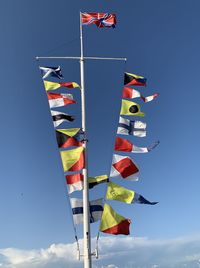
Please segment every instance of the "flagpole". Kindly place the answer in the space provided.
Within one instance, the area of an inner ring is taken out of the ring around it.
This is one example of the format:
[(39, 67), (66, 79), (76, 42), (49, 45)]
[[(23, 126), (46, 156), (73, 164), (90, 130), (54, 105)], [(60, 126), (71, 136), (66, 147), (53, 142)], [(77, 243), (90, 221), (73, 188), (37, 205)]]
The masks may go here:
[(83, 146), (85, 150), (85, 167), (82, 171), (84, 180), (83, 181), (84, 185), (83, 190), (83, 235), (84, 247), (83, 245), (84, 251), (84, 268), (91, 268), (91, 243), (90, 228), (89, 207), (89, 200), (88, 179), (88, 174), (87, 153), (87, 143), (86, 122), (85, 101), (85, 93), (84, 72), (84, 66), (83, 45), (83, 33), (82, 28), (81, 11), (80, 14), (80, 48), (81, 52), (80, 63), (80, 69), (81, 91), (81, 104), (82, 124), (82, 128), (85, 133), (85, 140), (83, 144)]

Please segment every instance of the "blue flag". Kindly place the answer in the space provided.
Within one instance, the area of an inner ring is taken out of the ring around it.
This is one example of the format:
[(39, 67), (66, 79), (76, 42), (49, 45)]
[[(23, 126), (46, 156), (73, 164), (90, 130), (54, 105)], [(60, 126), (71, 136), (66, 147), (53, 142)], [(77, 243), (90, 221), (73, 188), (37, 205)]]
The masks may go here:
[(64, 79), (63, 78), (61, 71), (61, 67), (60, 66), (56, 67), (41, 67), (40, 65), (39, 69), (40, 68), (43, 80), (44, 79), (45, 79), (50, 76), (51, 77), (55, 77), (60, 79)]

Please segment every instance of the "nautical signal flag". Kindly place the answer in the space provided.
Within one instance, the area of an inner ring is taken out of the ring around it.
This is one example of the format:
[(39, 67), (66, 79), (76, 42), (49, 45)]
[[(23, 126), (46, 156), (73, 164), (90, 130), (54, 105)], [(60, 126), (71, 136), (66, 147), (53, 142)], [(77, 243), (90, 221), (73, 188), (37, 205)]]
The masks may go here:
[(103, 198), (98, 199), (94, 200), (93, 200), (89, 202), (90, 216), (90, 223), (97, 222), (95, 221), (101, 220), (103, 209)]
[(138, 86), (146, 86), (146, 83), (147, 79), (141, 76), (134, 74), (125, 72), (124, 75), (124, 85), (129, 86), (133, 85)]
[(89, 177), (88, 180), (89, 185), (89, 189), (91, 189), (97, 185), (100, 185), (98, 184), (109, 182), (109, 179), (107, 175), (101, 175), (99, 176), (93, 177)]
[[(89, 204), (90, 223), (96, 222), (96, 221), (100, 220), (102, 215), (103, 209), (103, 199), (101, 198), (102, 199), (98, 199), (90, 201)], [(82, 199), (72, 198), (70, 199), (71, 203), (72, 211), (73, 216), (74, 224), (82, 224), (83, 222), (83, 201)]]
[(74, 174), (68, 175), (65, 176), (69, 194), (70, 194), (75, 191), (79, 191), (83, 189), (83, 175), (79, 173), (78, 174)]
[(85, 139), (84, 138), (84, 132), (80, 129), (82, 128), (70, 128), (68, 129), (56, 129), (56, 136), (59, 149), (60, 148), (67, 148), (71, 146), (81, 146), (82, 144), (81, 140)]
[(117, 130), (117, 134), (126, 135), (131, 135), (139, 137), (145, 137), (146, 135), (146, 123), (145, 123), (141, 121), (134, 121), (127, 119), (124, 118), (120, 116), (119, 121), (119, 122)]
[(72, 94), (58, 93), (47, 93), (47, 95), (49, 103), (50, 108), (60, 107), (65, 106), (67, 105), (77, 103), (73, 100), (73, 96)]
[(115, 212), (111, 206), (107, 204), (104, 204), (104, 208), (101, 220), (100, 229), (100, 231), (106, 233), (116, 235), (122, 234), (125, 235), (129, 235), (130, 231), (129, 232), (129, 228), (131, 221), (131, 220), (125, 218), (119, 214)]
[(85, 162), (84, 149), (83, 147), (79, 147), (74, 149), (62, 151), (60, 153), (63, 167), (64, 171), (64, 172), (71, 171), (78, 171), (84, 168), (85, 166)]
[(63, 82), (58, 83), (45, 80), (44, 79), (44, 84), (46, 91), (53, 90), (55, 90), (61, 87), (73, 88), (77, 88), (80, 87), (79, 84), (78, 84), (75, 82)]
[(65, 121), (71, 122), (74, 121), (75, 118), (71, 115), (68, 115), (68, 114), (57, 111), (51, 110), (51, 113), (53, 121), (54, 127), (56, 127), (63, 123)]
[(60, 79), (64, 79), (63, 78), (61, 71), (61, 67), (60, 66), (56, 67), (44, 67), (40, 66), (39, 69), (41, 70), (42, 78), (45, 79), (50, 76), (51, 77), (55, 77)]
[(116, 22), (116, 16), (115, 14), (103, 13), (81, 13), (82, 23), (82, 25), (96, 24), (95, 25), (100, 28), (110, 27), (115, 28)]
[(74, 224), (82, 224), (83, 222), (83, 201), (82, 199), (74, 198), (70, 198), (71, 205), (73, 217)]
[(159, 95), (160, 94), (156, 93), (152, 95), (145, 97), (143, 95), (142, 96), (140, 92), (134, 89), (126, 87), (124, 87), (122, 93), (122, 97), (125, 98), (129, 98), (131, 99), (140, 97), (145, 103), (149, 102), (157, 98)]
[(146, 147), (138, 147), (133, 144), (133, 143), (126, 139), (124, 139), (120, 137), (116, 137), (115, 144), (115, 151), (129, 152), (136, 153), (147, 153), (149, 152), (156, 147), (159, 143), (159, 141), (155, 142), (152, 146)]
[(134, 203), (146, 204), (150, 205), (154, 205), (158, 203), (159, 202), (151, 202), (147, 200), (142, 196), (136, 193), (136, 192), (123, 187), (115, 183), (109, 181), (106, 195), (106, 199), (109, 200), (114, 200), (124, 202), (129, 204)]
[(110, 175), (110, 177), (119, 178), (138, 181), (139, 169), (137, 166), (130, 157), (114, 154), (113, 157), (112, 161), (112, 165)]
[(138, 116), (142, 116), (142, 117), (146, 115), (144, 113), (140, 111), (140, 105), (134, 102), (127, 100), (122, 99), (122, 101), (120, 115), (125, 115)]

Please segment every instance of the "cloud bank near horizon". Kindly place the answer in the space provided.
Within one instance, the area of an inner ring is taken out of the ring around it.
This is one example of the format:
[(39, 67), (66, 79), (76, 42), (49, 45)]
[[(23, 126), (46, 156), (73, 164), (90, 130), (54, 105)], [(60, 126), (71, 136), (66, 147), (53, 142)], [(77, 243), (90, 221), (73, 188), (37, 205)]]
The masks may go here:
[[(172, 268), (200, 268), (200, 236), (181, 237), (172, 239), (150, 239), (142, 237), (141, 238), (104, 236), (100, 238), (99, 245), (99, 252), (100, 256), (99, 260), (93, 260), (93, 268)], [(76, 243), (71, 244), (53, 244), (49, 247), (45, 249), (39, 249), (27, 250), (12, 248), (8, 248), (0, 249), (0, 268), (53, 268), (57, 267), (62, 268), (82, 268), (82, 261), (77, 261), (76, 256), (77, 258)], [(95, 239), (92, 239), (92, 244), (95, 245)]]

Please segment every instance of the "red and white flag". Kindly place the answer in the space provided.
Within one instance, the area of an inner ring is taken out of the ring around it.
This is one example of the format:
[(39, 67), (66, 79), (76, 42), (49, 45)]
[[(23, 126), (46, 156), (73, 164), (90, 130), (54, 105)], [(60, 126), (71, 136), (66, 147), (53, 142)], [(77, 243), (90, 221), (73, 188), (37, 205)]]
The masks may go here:
[(152, 101), (153, 100), (159, 96), (159, 94), (157, 93), (154, 94), (149, 96), (145, 97), (142, 95), (141, 94), (138, 90), (132, 89), (133, 88), (124, 87), (123, 90), (122, 96), (123, 98), (127, 98), (132, 99), (140, 97), (145, 103), (148, 102)]
[(116, 16), (115, 14), (103, 13), (82, 13), (81, 15), (82, 21), (82, 25), (84, 25), (95, 24), (97, 27), (102, 28), (109, 27), (115, 28), (116, 22)]
[(79, 191), (83, 189), (83, 175), (79, 173), (77, 174), (67, 175), (65, 176), (69, 194), (70, 194), (75, 191)]
[(140, 147), (136, 146), (131, 142), (129, 140), (118, 137), (116, 137), (115, 144), (115, 151), (129, 152), (136, 153), (147, 153), (149, 152), (156, 147), (159, 143), (159, 141), (158, 141), (151, 145), (153, 146), (145, 147)]
[(73, 95), (72, 94), (56, 93), (47, 93), (47, 95), (49, 103), (50, 108), (60, 107), (63, 106), (71, 104), (76, 103), (73, 99)]
[(137, 181), (139, 178), (138, 179), (139, 173), (139, 169), (137, 166), (130, 157), (114, 154), (113, 157), (111, 170), (110, 175), (110, 177), (120, 178), (124, 179), (133, 180)]

